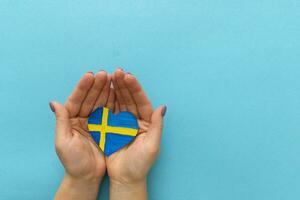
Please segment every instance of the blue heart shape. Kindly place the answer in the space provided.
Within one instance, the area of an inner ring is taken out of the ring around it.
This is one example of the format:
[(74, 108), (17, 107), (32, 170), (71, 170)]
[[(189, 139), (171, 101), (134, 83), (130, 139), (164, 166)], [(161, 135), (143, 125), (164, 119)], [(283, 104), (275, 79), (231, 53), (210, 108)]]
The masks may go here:
[(133, 140), (137, 134), (138, 130), (138, 124), (137, 120), (134, 115), (130, 112), (122, 112), (115, 114), (106, 107), (99, 107), (94, 111), (90, 114), (88, 121), (88, 128), (91, 135), (94, 140), (107, 157), (108, 156), (125, 146)]

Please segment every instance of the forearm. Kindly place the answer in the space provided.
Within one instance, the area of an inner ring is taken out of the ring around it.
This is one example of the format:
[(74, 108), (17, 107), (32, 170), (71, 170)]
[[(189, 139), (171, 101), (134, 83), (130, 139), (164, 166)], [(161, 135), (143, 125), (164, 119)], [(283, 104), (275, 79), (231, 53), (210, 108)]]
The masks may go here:
[(66, 174), (56, 194), (54, 199), (57, 200), (96, 200), (98, 193), (100, 182), (102, 180), (85, 180), (75, 179)]
[(126, 200), (147, 200), (147, 185), (146, 180), (136, 183), (132, 184), (126, 183), (126, 184), (114, 181), (110, 181), (110, 200), (121, 200), (119, 199)]

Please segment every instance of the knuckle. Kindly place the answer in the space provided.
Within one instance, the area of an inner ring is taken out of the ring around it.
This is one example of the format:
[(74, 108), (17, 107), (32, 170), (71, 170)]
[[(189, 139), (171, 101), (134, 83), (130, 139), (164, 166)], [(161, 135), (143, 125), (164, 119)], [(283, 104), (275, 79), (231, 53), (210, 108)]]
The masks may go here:
[(163, 123), (159, 123), (158, 126), (159, 130), (162, 131), (163, 129)]

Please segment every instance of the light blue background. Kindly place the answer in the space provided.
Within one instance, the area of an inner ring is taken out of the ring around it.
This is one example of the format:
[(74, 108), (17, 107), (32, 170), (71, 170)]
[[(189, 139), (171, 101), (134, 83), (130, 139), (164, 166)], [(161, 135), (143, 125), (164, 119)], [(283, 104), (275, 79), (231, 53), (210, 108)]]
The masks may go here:
[[(63, 170), (54, 152), (54, 118), (48, 106), (50, 100), (64, 101), (82, 74), (87, 71), (105, 69), (111, 72), (119, 65), (138, 77), (156, 106), (166, 104), (168, 108), (160, 158), (149, 175), (149, 199), (160, 200), (221, 200), (292, 200), (300, 198), (300, 22), (300, 0), (254, 0), (250, 1), (230, 0), (159, 0), (117, 0), (113, 1), (93, 0), (78, 1), (0, 0), (0, 136), (0, 199), (52, 199), (63, 175)], [(108, 182), (106, 178), (100, 193), (101, 199), (108, 199)]]

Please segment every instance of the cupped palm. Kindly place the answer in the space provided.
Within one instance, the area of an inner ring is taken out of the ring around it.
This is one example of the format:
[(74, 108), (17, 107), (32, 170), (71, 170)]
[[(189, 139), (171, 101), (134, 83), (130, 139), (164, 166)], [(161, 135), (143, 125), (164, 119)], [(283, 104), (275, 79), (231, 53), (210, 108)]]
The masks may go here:
[(88, 73), (83, 76), (74, 90), (66, 102), (64, 106), (56, 102), (51, 102), (51, 106), (55, 112), (56, 116), (56, 141), (55, 141), (57, 153), (64, 166), (67, 173), (74, 177), (84, 177), (88, 179), (94, 179), (101, 178), (105, 173), (106, 168), (104, 155), (99, 149), (91, 137), (87, 129), (87, 120), (89, 115), (93, 110), (96, 107), (107, 104), (109, 93), (110, 83), (110, 79), (104, 71), (98, 73), (94, 76), (92, 73)]

